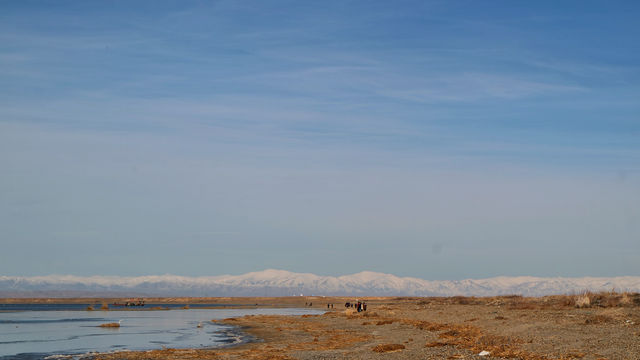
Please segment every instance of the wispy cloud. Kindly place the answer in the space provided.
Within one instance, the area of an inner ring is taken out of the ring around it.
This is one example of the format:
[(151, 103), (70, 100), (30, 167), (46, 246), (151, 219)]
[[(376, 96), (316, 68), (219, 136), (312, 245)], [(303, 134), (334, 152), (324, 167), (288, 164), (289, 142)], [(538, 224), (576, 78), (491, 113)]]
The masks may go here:
[(395, 89), (382, 86), (380, 90), (381, 94), (400, 98), (405, 100), (430, 103), (439, 102), (473, 102), (483, 100), (499, 99), (504, 100), (543, 96), (550, 97), (559, 94), (586, 91), (587, 89), (575, 85), (529, 80), (518, 76), (500, 75), (481, 73), (467, 73), (459, 75), (439, 76), (421, 81), (425, 86), (415, 85), (414, 89)]
[[(341, 272), (391, 254), (398, 259), (387, 263), (417, 275), (444, 270), (449, 274), (477, 271), (477, 266), (451, 268), (451, 264), (471, 264), (478, 252), (495, 259), (491, 251), (504, 251), (507, 271), (529, 260), (528, 270), (540, 265), (527, 255), (551, 245), (559, 258), (574, 258), (576, 248), (602, 250), (602, 239), (612, 239), (618, 249), (637, 250), (637, 172), (640, 152), (638, 47), (632, 32), (637, 28), (634, 12), (610, 7), (602, 18), (600, 5), (588, 4), (560, 9), (539, 3), (522, 5), (433, 2), (389, 2), (256, 3), (224, 2), (210, 3), (111, 4), (80, 2), (51, 6), (19, 2), (2, 4), (0, 21), (0, 215), (4, 251), (0, 252), (0, 269), (24, 268), (24, 259), (34, 259), (28, 266), (38, 273), (61, 263), (50, 256), (84, 251), (68, 268), (73, 272), (109, 270), (122, 245), (93, 254), (95, 246), (108, 242), (132, 247), (125, 274), (145, 271), (132, 257), (151, 248), (163, 267), (176, 255), (201, 261), (176, 262), (175, 267), (191, 274), (203, 273), (201, 266), (233, 269), (238, 272), (268, 257), (273, 263), (304, 267), (309, 253), (320, 270), (330, 258)], [(638, 271), (638, 261), (601, 263), (619, 273)], [(567, 264), (563, 273), (590, 263), (585, 249), (582, 258)], [(426, 266), (423, 257), (433, 255), (431, 244), (443, 244), (443, 251)], [(347, 246), (364, 254), (355, 265)], [(177, 248), (183, 237), (191, 246)]]

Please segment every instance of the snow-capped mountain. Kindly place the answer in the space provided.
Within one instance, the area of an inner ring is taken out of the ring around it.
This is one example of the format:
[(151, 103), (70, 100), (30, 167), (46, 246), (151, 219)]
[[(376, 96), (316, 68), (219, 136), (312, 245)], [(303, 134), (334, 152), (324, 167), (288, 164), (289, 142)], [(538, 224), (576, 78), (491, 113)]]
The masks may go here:
[(229, 275), (202, 277), (190, 277), (170, 275), (130, 277), (104, 276), (83, 277), (67, 275), (54, 275), (27, 277), (0, 276), (0, 296), (32, 296), (45, 293), (49, 296), (64, 296), (64, 294), (120, 294), (129, 294), (153, 296), (267, 296), (316, 295), (338, 296), (342, 295), (395, 296), (485, 296), (511, 294), (519, 294), (527, 296), (537, 296), (554, 294), (578, 293), (586, 290), (597, 291), (610, 290), (640, 292), (640, 277), (631, 276), (606, 278), (585, 277), (575, 278), (499, 277), (475, 280), (471, 279), (455, 281), (431, 281), (408, 277), (398, 277), (393, 275), (366, 271), (355, 274), (336, 277), (269, 269), (240, 275)]

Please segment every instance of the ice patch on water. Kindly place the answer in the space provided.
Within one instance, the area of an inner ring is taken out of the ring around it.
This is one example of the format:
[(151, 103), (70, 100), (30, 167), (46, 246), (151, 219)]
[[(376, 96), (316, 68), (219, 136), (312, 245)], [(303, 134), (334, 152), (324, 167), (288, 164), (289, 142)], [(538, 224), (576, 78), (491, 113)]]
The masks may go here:
[(57, 354), (44, 357), (43, 360), (78, 360), (91, 359), (97, 355), (114, 353), (118, 352), (119, 353), (128, 352), (131, 350), (117, 350), (113, 351), (98, 352), (94, 351), (88, 352), (81, 354), (73, 354), (71, 355)]

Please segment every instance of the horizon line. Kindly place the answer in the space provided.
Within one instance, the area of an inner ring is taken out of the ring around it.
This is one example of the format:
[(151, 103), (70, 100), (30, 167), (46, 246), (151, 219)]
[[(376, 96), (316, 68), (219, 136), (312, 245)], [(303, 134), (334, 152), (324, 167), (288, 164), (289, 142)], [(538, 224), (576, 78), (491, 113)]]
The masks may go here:
[(512, 279), (517, 278), (546, 279), (603, 279), (626, 278), (635, 278), (640, 277), (640, 275), (593, 276), (595, 275), (573, 276), (564, 276), (560, 275), (552, 276), (520, 275), (498, 275), (490, 277), (473, 278), (471, 277), (454, 280), (455, 279), (444, 279), (436, 280), (413, 276), (403, 276), (378, 271), (364, 270), (354, 273), (338, 275), (323, 275), (310, 272), (299, 272), (282, 269), (269, 268), (262, 270), (250, 271), (245, 273), (235, 274), (203, 275), (183, 275), (167, 273), (163, 274), (131, 275), (82, 275), (55, 273), (40, 275), (4, 275), (0, 274), (0, 278), (43, 278), (56, 277), (79, 278), (89, 279), (92, 278), (121, 278), (121, 279), (172, 277), (195, 279), (230, 277), (237, 277), (252, 274), (256, 274), (272, 272), (279, 272), (298, 275), (311, 275), (319, 277), (339, 278), (364, 274), (376, 274), (380, 275), (391, 276), (402, 279), (416, 279), (433, 282), (446, 281), (486, 280), (502, 278), (508, 278)]

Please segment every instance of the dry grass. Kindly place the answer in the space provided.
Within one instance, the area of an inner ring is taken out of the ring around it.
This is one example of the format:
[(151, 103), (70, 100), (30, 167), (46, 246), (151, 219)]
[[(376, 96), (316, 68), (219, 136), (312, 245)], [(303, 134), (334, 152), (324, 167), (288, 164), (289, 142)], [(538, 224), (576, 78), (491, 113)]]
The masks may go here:
[(103, 302), (100, 309), (103, 310), (109, 310), (109, 307), (107, 303), (105, 302)]
[(118, 328), (120, 327), (120, 323), (116, 322), (112, 323), (107, 323), (99, 325), (99, 327), (108, 328)]
[[(296, 317), (258, 316), (220, 321), (248, 328), (252, 327), (259, 329), (270, 327), (278, 336), (265, 332), (252, 333), (257, 337), (266, 340), (261, 344), (251, 344), (244, 348), (232, 350), (202, 352), (200, 359), (289, 359), (299, 352), (329, 351), (343, 349), (344, 353), (363, 351), (370, 355), (362, 357), (374, 357), (371, 351), (382, 353), (402, 352), (391, 356), (408, 358), (414, 355), (414, 347), (406, 337), (392, 337), (386, 338), (374, 336), (370, 330), (384, 334), (400, 329), (410, 331), (412, 337), (428, 348), (451, 347), (446, 349), (421, 350), (436, 353), (442, 351), (448, 353), (463, 352), (467, 355), (450, 355), (451, 360), (468, 355), (467, 351), (477, 354), (481, 351), (489, 351), (494, 358), (533, 360), (565, 360), (601, 356), (583, 349), (567, 348), (539, 351), (540, 347), (534, 347), (535, 338), (521, 338), (508, 333), (496, 333), (481, 327), (490, 324), (489, 328), (497, 326), (511, 326), (519, 318), (528, 316), (537, 318), (531, 314), (552, 310), (553, 320), (561, 324), (580, 324), (587, 332), (603, 330), (597, 324), (613, 329), (613, 324), (623, 324), (627, 317), (623, 314), (636, 309), (622, 309), (621, 307), (640, 306), (640, 294), (628, 293), (617, 293), (612, 291), (596, 293), (586, 292), (580, 294), (527, 298), (520, 296), (432, 298), (411, 298), (387, 299), (379, 303), (371, 302), (371, 311), (358, 313), (354, 311), (332, 311), (319, 316), (313, 315)], [(440, 317), (442, 305), (462, 305), (455, 310), (468, 311), (472, 314), (482, 314), (480, 322), (476, 317), (460, 315), (455, 318), (456, 323), (443, 323), (450, 318)], [(141, 355), (140, 359), (196, 359), (190, 352), (182, 351), (177, 353), (158, 352), (157, 356)], [(577, 301), (580, 296), (588, 298), (590, 310), (575, 309)], [(444, 320), (440, 323), (421, 320), (411, 314), (415, 310), (430, 314), (431, 321)], [(356, 329), (361, 325), (382, 325), (397, 324), (390, 327), (366, 328)], [(640, 335), (636, 328), (629, 328), (636, 340)], [(427, 331), (431, 332), (428, 341), (420, 340)], [(110, 360), (123, 359), (115, 356), (109, 356)], [(327, 325), (335, 320), (326, 318), (336, 318), (334, 325)], [(431, 338), (434, 334), (438, 337), (435, 342)], [(408, 324), (415, 329), (405, 329)], [(536, 309), (532, 312), (523, 311), (529, 309)], [(342, 320), (346, 326), (341, 329)], [(474, 308), (466, 305), (479, 305)], [(506, 320), (501, 323), (493, 320)], [(420, 309), (416, 304), (425, 306)], [(510, 313), (504, 310), (515, 310)], [(127, 359), (135, 359), (127, 355)]]
[(393, 324), (394, 320), (381, 320), (376, 323), (376, 325), (381, 326), (379, 325)]
[(89, 311), (93, 311), (94, 310), (93, 306), (89, 305), (90, 306), (87, 306), (86, 310)]
[(512, 310), (558, 309), (570, 307), (583, 308), (597, 307), (601, 308), (628, 307), (640, 306), (640, 294), (636, 293), (618, 293), (614, 291), (602, 292), (597, 293), (586, 291), (582, 293), (574, 295), (560, 295), (548, 296), (537, 298), (532, 297), (528, 298), (516, 296), (484, 298), (485, 304), (499, 306), (505, 305), (507, 309)]
[(494, 357), (511, 358), (515, 358), (525, 360), (548, 360), (549, 358), (545, 356), (532, 353), (520, 348), (523, 341), (514, 337), (501, 336), (489, 334), (485, 331), (477, 327), (469, 325), (432, 323), (427, 321), (420, 321), (405, 319), (397, 319), (405, 324), (412, 325), (421, 330), (434, 331), (439, 332), (438, 336), (441, 340), (425, 344), (426, 347), (452, 346), (467, 349), (477, 353), (481, 351), (489, 351)]
[(436, 347), (441, 347), (450, 345), (446, 342), (436, 341), (428, 343), (424, 346), (429, 348)]
[(575, 307), (580, 308), (586, 308), (591, 307), (591, 299), (588, 293), (584, 293), (575, 297)]
[(347, 308), (344, 313), (348, 316), (353, 316), (351, 315), (357, 314), (357, 311), (351, 308)]
[[(550, 299), (556, 300), (555, 304), (560, 306), (561, 307), (574, 307), (576, 304), (576, 296), (566, 295), (560, 295), (562, 296), (558, 296), (554, 299), (552, 298)], [(547, 301), (550, 302), (552, 301)]]
[(597, 324), (603, 324), (610, 323), (614, 322), (614, 318), (610, 316), (601, 314), (597, 315), (595, 315), (591, 316), (585, 320), (585, 324), (592, 324), (590, 325)]
[(614, 291), (594, 293), (588, 291), (581, 294), (573, 296), (574, 302), (574, 306), (579, 308), (598, 307), (606, 308), (619, 307), (631, 307), (640, 305), (640, 294), (624, 292), (625, 293), (618, 293)]
[(571, 350), (567, 353), (566, 353), (564, 357), (566, 358), (573, 359), (577, 359), (582, 358), (586, 356), (586, 353), (578, 351), (579, 350)]
[(479, 305), (483, 304), (484, 300), (480, 298), (473, 297), (455, 296), (450, 298), (449, 297), (451, 305), (452, 304), (467, 305)]
[(573, 295), (558, 295), (539, 297), (525, 297), (518, 295), (513, 295), (489, 297), (466, 297), (462, 296), (446, 297), (429, 297), (416, 300), (416, 305), (472, 305), (503, 306), (510, 310), (521, 310), (554, 309), (572, 307), (586, 308), (589, 307), (600, 307), (604, 308), (617, 307), (627, 307), (640, 306), (640, 294), (625, 292), (621, 293), (613, 291), (593, 292), (586, 291), (582, 293)]
[(401, 344), (380, 344), (375, 346), (372, 350), (375, 352), (381, 353), (392, 352), (400, 351), (406, 348), (405, 347), (405, 346)]
[[(452, 346), (467, 349), (474, 352), (489, 351), (492, 356), (504, 358), (514, 358), (526, 360), (547, 360), (549, 355), (532, 353), (522, 348), (523, 341), (515, 337), (493, 335), (477, 327), (469, 325), (469, 321), (465, 321), (465, 324), (442, 324), (404, 319), (382, 318), (380, 324), (392, 320), (412, 325), (423, 330), (438, 332), (439, 341), (427, 342), (424, 347), (433, 347)], [(577, 295), (569, 295), (549, 296), (538, 298), (526, 298), (519, 296), (514, 296), (479, 298), (472, 298), (457, 297), (446, 299), (429, 298), (424, 300), (423, 304), (479, 304), (490, 306), (505, 306), (509, 309), (516, 310), (538, 309), (543, 310), (576, 307), (594, 307), (607, 308), (636, 306), (640, 305), (640, 294), (624, 293), (617, 293), (612, 291), (595, 293), (587, 292)], [(608, 324), (616, 321), (611, 315), (593, 315), (585, 320), (585, 324)], [(586, 354), (576, 350), (552, 358), (561, 360), (583, 358)], [(509, 320), (503, 316), (497, 315), (494, 320)]]
[[(190, 349), (164, 349), (162, 350), (155, 350), (140, 352), (128, 352), (105, 354), (98, 355), (93, 359), (98, 360), (150, 360), (171, 359), (190, 360), (213, 359), (217, 359), (216, 352)], [(245, 357), (248, 359), (253, 358), (250, 356)], [(276, 357), (272, 357), (272, 359), (279, 359)]]
[(465, 357), (464, 355), (460, 354), (453, 354), (455, 355), (451, 355), (446, 359), (464, 359)]
[(360, 313), (362, 317), (379, 317), (379, 314), (376, 312), (369, 311), (365, 311)]
[(623, 306), (632, 306), (633, 304), (633, 300), (630, 294), (626, 292), (624, 293), (623, 293), (620, 300), (620, 304)]
[(536, 303), (523, 301), (524, 302), (513, 303), (515, 304), (510, 304), (507, 308), (510, 310), (534, 310), (539, 307), (535, 304)]

